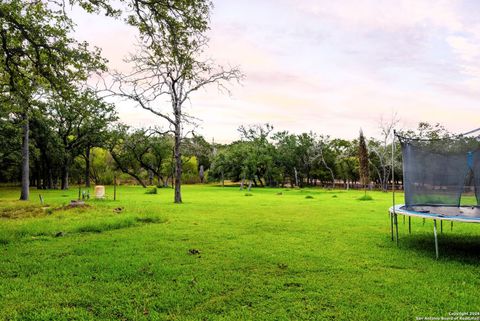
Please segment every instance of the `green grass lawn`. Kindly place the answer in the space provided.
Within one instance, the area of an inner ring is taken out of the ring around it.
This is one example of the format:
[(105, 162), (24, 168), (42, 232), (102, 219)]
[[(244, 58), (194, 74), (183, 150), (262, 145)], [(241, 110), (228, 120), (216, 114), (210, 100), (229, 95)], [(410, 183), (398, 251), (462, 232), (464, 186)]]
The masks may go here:
[[(408, 227), (400, 217), (400, 243), (398, 247), (391, 240), (387, 210), (391, 204), (391, 194), (371, 191), (372, 201), (359, 201), (363, 191), (331, 191), (316, 189), (254, 189), (248, 194), (232, 187), (200, 186), (185, 186), (183, 196), (185, 203), (175, 206), (171, 189), (159, 189), (158, 194), (147, 195), (141, 187), (120, 187), (118, 200), (88, 201), (89, 208), (64, 208), (79, 192), (75, 189), (68, 191), (41, 191), (50, 209), (41, 209), (37, 191), (33, 190), (30, 203), (17, 201), (19, 190), (0, 188), (0, 319), (17, 320), (413, 320), (417, 317), (441, 317), (453, 312), (474, 312), (480, 310), (480, 226), (456, 223), (451, 232), (449, 223), (444, 225), (444, 232), (440, 237), (440, 259), (436, 261), (433, 239), (433, 221), (412, 220), (412, 234), (408, 236)], [(106, 193), (113, 195), (110, 186)]]

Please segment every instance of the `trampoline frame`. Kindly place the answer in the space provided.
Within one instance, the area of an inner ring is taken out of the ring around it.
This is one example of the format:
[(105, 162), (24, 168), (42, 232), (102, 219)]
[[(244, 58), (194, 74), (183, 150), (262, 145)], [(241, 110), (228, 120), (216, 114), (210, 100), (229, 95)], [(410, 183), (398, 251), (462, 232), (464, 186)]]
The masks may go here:
[[(409, 234), (411, 234), (411, 217), (417, 217), (425, 219), (433, 219), (433, 226), (435, 245), (436, 258), (439, 259), (439, 253), (437, 229), (437, 220), (439, 220), (441, 232), (443, 232), (443, 221), (451, 221), (451, 227), (453, 230), (453, 222), (476, 223), (480, 223), (480, 217), (476, 217), (457, 215), (458, 216), (445, 215), (437, 213), (428, 212), (420, 212), (406, 209), (404, 204), (396, 205), (395, 198), (395, 162), (394, 158), (395, 154), (395, 139), (397, 135), (396, 130), (393, 128), (393, 136), (391, 154), (391, 164), (392, 172), (391, 176), (392, 180), (392, 205), (389, 210), (391, 233), (392, 242), (394, 239), (394, 226), (395, 228), (395, 239), (397, 247), (398, 245), (398, 215), (403, 215), (405, 220), (408, 215)], [(465, 136), (480, 131), (480, 128), (477, 128), (459, 136)], [(454, 206), (457, 208), (461, 208), (464, 206)]]
[[(462, 216), (459, 215), (455, 216), (445, 215), (436, 213), (432, 213), (420, 212), (406, 209), (404, 205), (397, 205), (390, 207), (389, 211), (391, 231), (392, 241), (394, 240), (394, 225), (396, 230), (395, 235), (395, 239), (398, 246), (398, 222), (397, 215), (403, 215), (404, 217), (408, 217), (409, 233), (411, 235), (411, 218), (416, 217), (426, 219), (433, 219), (433, 229), (434, 233), (435, 245), (436, 258), (439, 259), (439, 254), (437, 226), (437, 220), (439, 220), (441, 225), (441, 232), (443, 232), (443, 221), (450, 221), (453, 229), (453, 222), (474, 223), (480, 223), (480, 217), (476, 217)], [(467, 208), (472, 206), (463, 206)], [(461, 206), (455, 208), (463, 208)]]

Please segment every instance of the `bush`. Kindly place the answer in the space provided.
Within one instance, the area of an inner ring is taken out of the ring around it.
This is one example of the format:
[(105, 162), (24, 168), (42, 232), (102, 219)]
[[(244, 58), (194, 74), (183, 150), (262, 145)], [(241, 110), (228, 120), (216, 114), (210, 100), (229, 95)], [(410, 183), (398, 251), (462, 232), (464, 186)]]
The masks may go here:
[(359, 198), (358, 199), (358, 200), (363, 201), (370, 201), (374, 199), (369, 195), (364, 195)]
[(156, 194), (158, 193), (157, 188), (158, 187), (152, 187), (154, 188), (147, 189), (145, 192), (145, 194)]

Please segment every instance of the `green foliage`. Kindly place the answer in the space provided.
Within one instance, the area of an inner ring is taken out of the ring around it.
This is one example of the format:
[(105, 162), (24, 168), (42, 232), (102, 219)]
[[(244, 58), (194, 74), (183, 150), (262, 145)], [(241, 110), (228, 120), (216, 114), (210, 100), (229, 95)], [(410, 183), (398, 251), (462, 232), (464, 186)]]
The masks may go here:
[[(93, 72), (101, 72), (106, 70), (106, 61), (101, 57), (99, 48), (91, 49), (87, 42), (79, 42), (72, 38), (74, 24), (66, 15), (62, 4), (58, 2), (6, 0), (0, 3), (0, 24), (2, 28), (0, 32), (0, 85), (2, 94), (0, 104), (6, 108), (8, 117), (15, 122), (17, 126), (22, 128), (22, 134), (26, 137), (34, 136), (34, 150), (30, 153), (32, 145), (22, 142), (22, 199), (28, 199), (29, 177), (32, 176), (38, 188), (52, 188), (53, 175), (57, 176), (60, 167), (63, 189), (68, 187), (68, 173), (71, 163), (89, 132), (97, 131), (106, 126), (106, 122), (100, 123), (95, 121), (104, 111), (111, 116), (114, 107), (107, 107), (92, 91), (84, 89), (85, 82)], [(33, 166), (29, 165), (30, 159), (29, 154), (35, 157)], [(36, 175), (30, 175), (30, 167), (34, 167)], [(87, 124), (78, 124), (79, 119)], [(91, 106), (100, 107), (92, 110)], [(31, 126), (33, 136), (29, 133)], [(0, 115), (1, 123), (4, 115)], [(89, 126), (97, 124), (95, 128)]]
[[(113, 161), (112, 157), (108, 151), (100, 147), (96, 147), (91, 150), (91, 169), (90, 174), (93, 180), (96, 185), (112, 185), (115, 172)], [(83, 162), (85, 160), (82, 158)]]
[(374, 199), (369, 195), (365, 194), (358, 198), (358, 200), (363, 201), (370, 201)]
[(198, 165), (197, 158), (194, 156), (190, 157), (184, 157), (182, 163), (182, 181), (186, 183), (196, 183), (200, 182), (198, 169)]
[(145, 194), (156, 194), (158, 193), (157, 188), (158, 187), (155, 187), (151, 188), (145, 191)]
[(359, 170), (360, 182), (364, 185), (364, 189), (366, 186), (370, 181), (369, 162), (369, 158), (368, 151), (364, 135), (362, 130), (360, 130), (359, 141), (358, 150), (359, 166)]

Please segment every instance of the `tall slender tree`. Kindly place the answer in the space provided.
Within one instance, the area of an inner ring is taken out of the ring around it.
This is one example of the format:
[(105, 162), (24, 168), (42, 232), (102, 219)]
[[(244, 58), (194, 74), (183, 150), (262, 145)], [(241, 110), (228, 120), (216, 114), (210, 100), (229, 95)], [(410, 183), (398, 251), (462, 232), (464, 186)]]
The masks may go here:
[(369, 173), (369, 159), (367, 146), (365, 138), (362, 130), (360, 129), (359, 137), (358, 154), (359, 162), (360, 166), (359, 169), (361, 185), (362, 184), (363, 184), (366, 194), (366, 188), (369, 181), (370, 174)]

